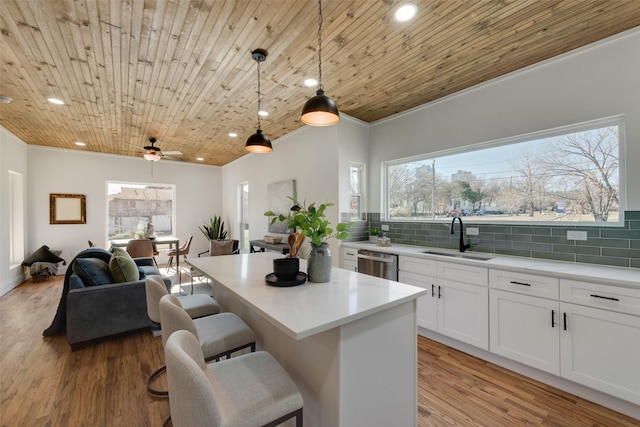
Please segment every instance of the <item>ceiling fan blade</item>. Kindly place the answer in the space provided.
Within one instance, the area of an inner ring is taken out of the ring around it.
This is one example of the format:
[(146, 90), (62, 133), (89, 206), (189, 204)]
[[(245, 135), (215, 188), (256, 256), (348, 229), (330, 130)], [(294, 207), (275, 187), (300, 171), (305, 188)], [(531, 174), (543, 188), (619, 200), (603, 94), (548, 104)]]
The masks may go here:
[(177, 161), (184, 161), (184, 159), (179, 158), (168, 155), (167, 155), (164, 153), (162, 153), (162, 157), (168, 160)]
[(163, 154), (168, 155), (182, 155), (184, 154), (180, 151), (162, 151)]

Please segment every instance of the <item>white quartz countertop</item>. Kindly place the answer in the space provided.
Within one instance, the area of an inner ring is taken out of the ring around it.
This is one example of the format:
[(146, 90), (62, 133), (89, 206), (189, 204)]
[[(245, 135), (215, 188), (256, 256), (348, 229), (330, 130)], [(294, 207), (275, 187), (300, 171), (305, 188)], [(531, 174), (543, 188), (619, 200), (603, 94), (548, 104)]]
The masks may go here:
[(550, 275), (560, 278), (608, 284), (636, 288), (640, 288), (640, 270), (627, 268), (577, 263), (498, 255), (469, 251), (464, 254), (485, 259), (486, 260), (458, 258), (451, 256), (434, 255), (423, 253), (430, 250), (446, 253), (457, 254), (455, 250), (417, 246), (392, 244), (392, 246), (382, 247), (367, 241), (361, 242), (343, 242), (340, 246), (357, 249), (364, 249), (386, 253), (416, 257), (434, 259), (441, 261), (474, 265), (533, 274)]
[[(335, 267), (332, 270), (331, 281), (327, 283), (315, 283), (307, 282), (302, 285), (290, 287), (277, 287), (266, 285), (265, 276), (273, 271), (272, 259), (283, 257), (275, 252), (258, 253), (198, 258), (189, 258), (186, 262), (199, 270), (212, 279), (215, 286), (222, 286), (235, 295), (270, 322), (294, 339), (299, 340), (412, 300), (426, 293), (424, 289)], [(300, 259), (300, 270), (306, 273), (306, 261)]]

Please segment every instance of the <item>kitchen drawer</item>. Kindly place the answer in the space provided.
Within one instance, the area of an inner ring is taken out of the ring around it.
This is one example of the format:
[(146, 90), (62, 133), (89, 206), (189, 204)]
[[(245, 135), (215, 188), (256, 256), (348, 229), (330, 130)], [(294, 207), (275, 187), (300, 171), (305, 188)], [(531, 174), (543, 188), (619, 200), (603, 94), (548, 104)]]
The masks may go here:
[(352, 261), (357, 264), (357, 255), (358, 249), (347, 247), (343, 247), (342, 250), (342, 260), (345, 261)]
[(488, 269), (486, 268), (468, 265), (438, 261), (437, 266), (438, 271), (437, 275), (438, 279), (447, 279), (461, 283), (465, 283), (475, 285), (484, 286), (488, 286)]
[(489, 272), (489, 286), (492, 288), (515, 292), (523, 294), (552, 299), (559, 299), (559, 280), (556, 278), (506, 271), (491, 269)]
[(421, 274), (431, 276), (437, 276), (437, 261), (429, 259), (411, 257), (407, 256), (399, 256), (399, 270), (408, 272)]
[(565, 279), (560, 279), (560, 300), (577, 304), (640, 316), (640, 289), (630, 288), (594, 283), (577, 281)]
[(437, 279), (432, 276), (427, 276), (422, 274), (402, 271), (399, 271), (398, 281), (402, 283), (421, 287), (429, 290), (433, 293), (435, 293), (435, 286), (437, 286)]

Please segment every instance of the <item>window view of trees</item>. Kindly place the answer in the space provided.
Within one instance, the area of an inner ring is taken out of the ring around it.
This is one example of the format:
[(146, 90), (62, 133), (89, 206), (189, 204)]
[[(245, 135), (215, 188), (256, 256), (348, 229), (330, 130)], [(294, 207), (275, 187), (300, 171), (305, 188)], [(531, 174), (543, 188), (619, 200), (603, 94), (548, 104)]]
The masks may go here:
[(362, 219), (362, 207), (364, 203), (363, 198), (364, 165), (361, 163), (351, 163), (350, 170), (350, 218), (353, 220), (357, 220)]
[(620, 217), (620, 129), (623, 123), (609, 121), (604, 128), (600, 122), (597, 126), (574, 128), (571, 132), (516, 142), (458, 153), (386, 163), (386, 218), (391, 219), (440, 219), (456, 215), (475, 216), (477, 220), (540, 222), (618, 222)]
[(172, 235), (173, 216), (172, 218), (174, 193), (172, 186), (116, 183), (109, 182), (108, 187), (108, 199), (109, 213), (108, 236), (109, 240), (168, 236)]

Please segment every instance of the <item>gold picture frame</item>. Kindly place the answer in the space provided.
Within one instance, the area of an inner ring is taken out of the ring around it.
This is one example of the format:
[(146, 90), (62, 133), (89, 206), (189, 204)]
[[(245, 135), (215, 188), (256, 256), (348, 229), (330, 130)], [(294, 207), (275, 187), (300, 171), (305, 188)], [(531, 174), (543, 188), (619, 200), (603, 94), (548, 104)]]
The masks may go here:
[(86, 224), (86, 195), (80, 194), (58, 194), (50, 193), (50, 224)]

